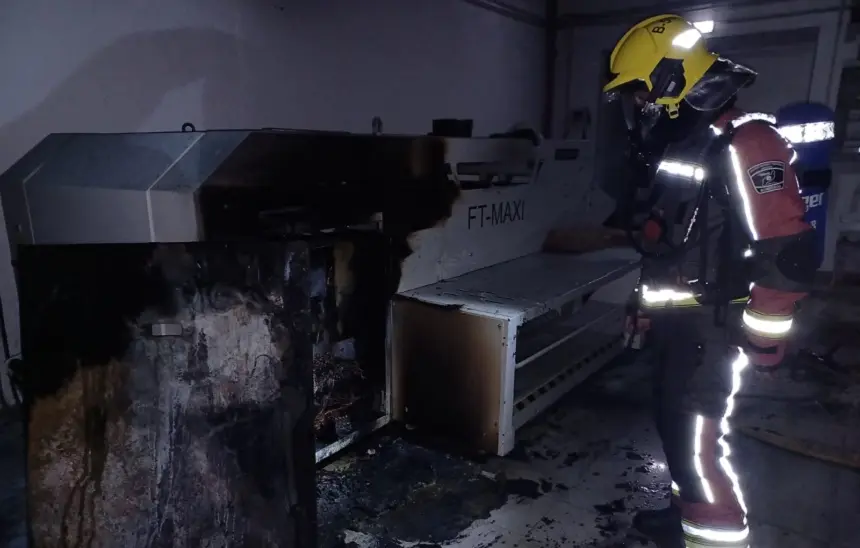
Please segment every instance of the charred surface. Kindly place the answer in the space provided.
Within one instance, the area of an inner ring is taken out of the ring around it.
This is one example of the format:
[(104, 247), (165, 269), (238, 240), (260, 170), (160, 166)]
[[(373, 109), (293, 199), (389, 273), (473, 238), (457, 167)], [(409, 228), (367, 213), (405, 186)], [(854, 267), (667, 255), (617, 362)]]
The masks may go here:
[(319, 518), (321, 526), (320, 548), (342, 547), (341, 538), (344, 530), (358, 531), (374, 539), (381, 546), (437, 546), (453, 539), (476, 520), (485, 519), (515, 493), (508, 484), (496, 481), (479, 465), (397, 439), (386, 438), (375, 444), (373, 449), (353, 452), (321, 470), (318, 477)]
[(255, 132), (244, 140), (210, 178), (199, 196), (205, 234), (208, 239), (234, 239), (294, 229), (305, 233), (363, 223), (375, 213), (382, 213), (390, 236), (400, 240), (417, 230), (430, 227), (450, 215), (451, 205), (459, 194), (458, 187), (448, 179), (445, 164), (445, 140), (431, 137), (394, 137), (357, 135), (303, 134), (299, 137), (289, 132)]
[(44, 247), (22, 248), (19, 259), (24, 363), (17, 372), (26, 396), (27, 492), (31, 546), (275, 546), (304, 548), (315, 546), (315, 497), (311, 351), (306, 246), (294, 244), (202, 244)]
[[(266, 237), (302, 238), (312, 245), (311, 297), (315, 379), (316, 435), (322, 445), (330, 444), (382, 415), (385, 383), (387, 308), (400, 283), (402, 261), (412, 252), (408, 238), (417, 231), (431, 227), (449, 217), (460, 190), (449, 178), (445, 162), (445, 140), (434, 138), (403, 138), (353, 135), (307, 134), (298, 139), (289, 132), (261, 132), (250, 135), (213, 174), (198, 196), (205, 238), (229, 240)], [(370, 224), (381, 215), (382, 230), (353, 230), (350, 226)]]
[(315, 426), (318, 444), (325, 445), (349, 434), (383, 415), (386, 384), (386, 360), (385, 349), (388, 303), (391, 296), (389, 258), (389, 239), (379, 232), (345, 232), (315, 241), (311, 255), (311, 303), (314, 344), (314, 401), (317, 411)]
[(303, 133), (300, 138), (291, 132), (255, 132), (241, 143), (211, 177), (198, 196), (204, 235), (208, 240), (230, 240), (288, 235), (294, 237), (316, 236), (324, 231), (368, 223), (377, 213), (382, 215), (389, 255), (383, 259), (391, 267), (389, 281), (392, 296), (400, 280), (400, 264), (410, 254), (409, 237), (417, 231), (429, 228), (450, 217), (453, 205), (461, 193), (457, 184), (449, 179), (445, 156), (446, 140), (433, 137), (398, 137), (319, 133)]

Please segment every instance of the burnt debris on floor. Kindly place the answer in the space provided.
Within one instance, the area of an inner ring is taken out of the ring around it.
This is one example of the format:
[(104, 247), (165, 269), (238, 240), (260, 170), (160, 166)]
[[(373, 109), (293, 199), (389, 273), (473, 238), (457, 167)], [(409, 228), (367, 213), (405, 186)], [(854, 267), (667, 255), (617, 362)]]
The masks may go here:
[[(501, 548), (507, 546), (520, 527), (523, 531), (522, 546), (557, 548), (569, 546), (644, 546), (642, 539), (629, 535), (629, 511), (644, 499), (660, 500), (668, 495), (668, 483), (662, 476), (665, 467), (654, 457), (654, 449), (627, 436), (629, 404), (613, 411), (611, 406), (583, 413), (583, 406), (592, 401), (586, 390), (578, 390), (542, 419), (525, 428), (515, 452), (506, 458), (470, 459), (447, 454), (392, 437), (344, 454), (323, 468), (318, 475), (318, 515), (322, 536), (321, 548), (344, 545), (360, 548), (440, 547)], [(619, 431), (619, 443), (612, 440), (612, 431)], [(603, 425), (605, 429), (594, 430), (595, 425)], [(624, 467), (615, 474), (617, 465)]]
[(478, 464), (417, 446), (400, 439), (386, 437), (371, 445), (370, 449), (363, 447), (355, 450), (324, 467), (318, 474), (318, 516), (321, 532), (320, 548), (332, 548), (345, 539), (343, 531), (352, 531), (352, 535), (373, 539), (380, 546), (390, 543), (423, 543), (428, 546), (437, 545), (454, 539), (474, 521), (487, 518), (493, 510), (503, 505), (509, 496), (537, 497), (543, 488), (536, 482), (518, 480), (507, 482)]

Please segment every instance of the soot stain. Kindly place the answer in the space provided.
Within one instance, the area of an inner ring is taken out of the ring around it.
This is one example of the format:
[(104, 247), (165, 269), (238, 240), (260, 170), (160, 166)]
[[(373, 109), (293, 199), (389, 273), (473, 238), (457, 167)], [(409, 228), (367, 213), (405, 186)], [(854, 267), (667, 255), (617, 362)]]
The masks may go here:
[(563, 466), (567, 467), (572, 466), (576, 462), (580, 460), (587, 455), (587, 453), (581, 452), (572, 452), (568, 453), (563, 462)]
[(604, 515), (608, 515), (616, 513), (623, 512), (626, 510), (626, 505), (624, 499), (620, 498), (605, 504), (594, 505), (595, 510), (597, 510), (600, 514)]
[(321, 533), (320, 548), (334, 548), (339, 531), (346, 529), (357, 531), (379, 540), (377, 548), (390, 545), (400, 547), (404, 541), (412, 546), (429, 548), (437, 546), (455, 538), (475, 521), (489, 518), (491, 512), (505, 504), (511, 495), (537, 498), (546, 486), (538, 482), (523, 480), (496, 481), (482, 474), (482, 469), (474, 463), (411, 444), (399, 439), (388, 438), (381, 442), (373, 455), (350, 453), (318, 473), (318, 522), (326, 524)]
[(507, 494), (517, 496), (534, 499), (538, 498), (541, 494), (540, 485), (537, 481), (525, 479), (510, 479), (505, 482), (505, 489)]

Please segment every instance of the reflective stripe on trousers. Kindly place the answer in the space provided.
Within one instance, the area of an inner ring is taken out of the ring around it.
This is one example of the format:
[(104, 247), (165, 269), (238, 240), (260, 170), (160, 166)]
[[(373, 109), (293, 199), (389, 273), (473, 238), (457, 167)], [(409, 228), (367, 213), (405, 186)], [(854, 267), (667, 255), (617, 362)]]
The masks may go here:
[(750, 548), (749, 539), (749, 530), (746, 526), (742, 531), (717, 529), (704, 527), (685, 521), (682, 524), (684, 538), (685, 548)]
[[(731, 364), (731, 390), (727, 398), (725, 413), (719, 421), (698, 415), (692, 418), (695, 422), (692, 459), (694, 468), (707, 504), (725, 508), (740, 507), (745, 517), (747, 510), (739, 479), (730, 461), (731, 450), (726, 438), (730, 433), (729, 419), (733, 411), (735, 396), (741, 388), (743, 370), (750, 364), (747, 355), (739, 347), (737, 355)], [(745, 518), (734, 527), (724, 525), (720, 526), (705, 524), (701, 516), (693, 516), (691, 512), (686, 512), (682, 504), (682, 525), (686, 548), (712, 548), (716, 546), (726, 548), (747, 548), (749, 540), (749, 529)], [(673, 493), (681, 494), (677, 485), (673, 483)]]

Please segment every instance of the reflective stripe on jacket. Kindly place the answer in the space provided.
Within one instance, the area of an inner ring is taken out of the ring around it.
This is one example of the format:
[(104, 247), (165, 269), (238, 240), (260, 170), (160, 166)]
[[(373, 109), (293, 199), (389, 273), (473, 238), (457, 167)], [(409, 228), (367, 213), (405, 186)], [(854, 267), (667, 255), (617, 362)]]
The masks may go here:
[[(703, 306), (691, 290), (675, 287), (653, 287), (643, 284), (638, 288), (640, 308), (645, 311), (655, 311), (672, 309), (693, 308)], [(746, 304), (747, 306), (742, 315), (742, 321), (745, 329), (753, 335), (766, 339), (781, 339), (786, 337), (790, 334), (794, 318), (790, 315), (769, 315), (752, 309), (749, 305), (749, 297), (743, 297), (731, 301), (730, 304)]]
[[(641, 308), (647, 310), (678, 308), (689, 308), (702, 306), (693, 292), (688, 289), (673, 287), (652, 287), (643, 284), (639, 289), (639, 293), (640, 297), (639, 302)], [(731, 301), (734, 304), (745, 304), (748, 300), (748, 295)]]

